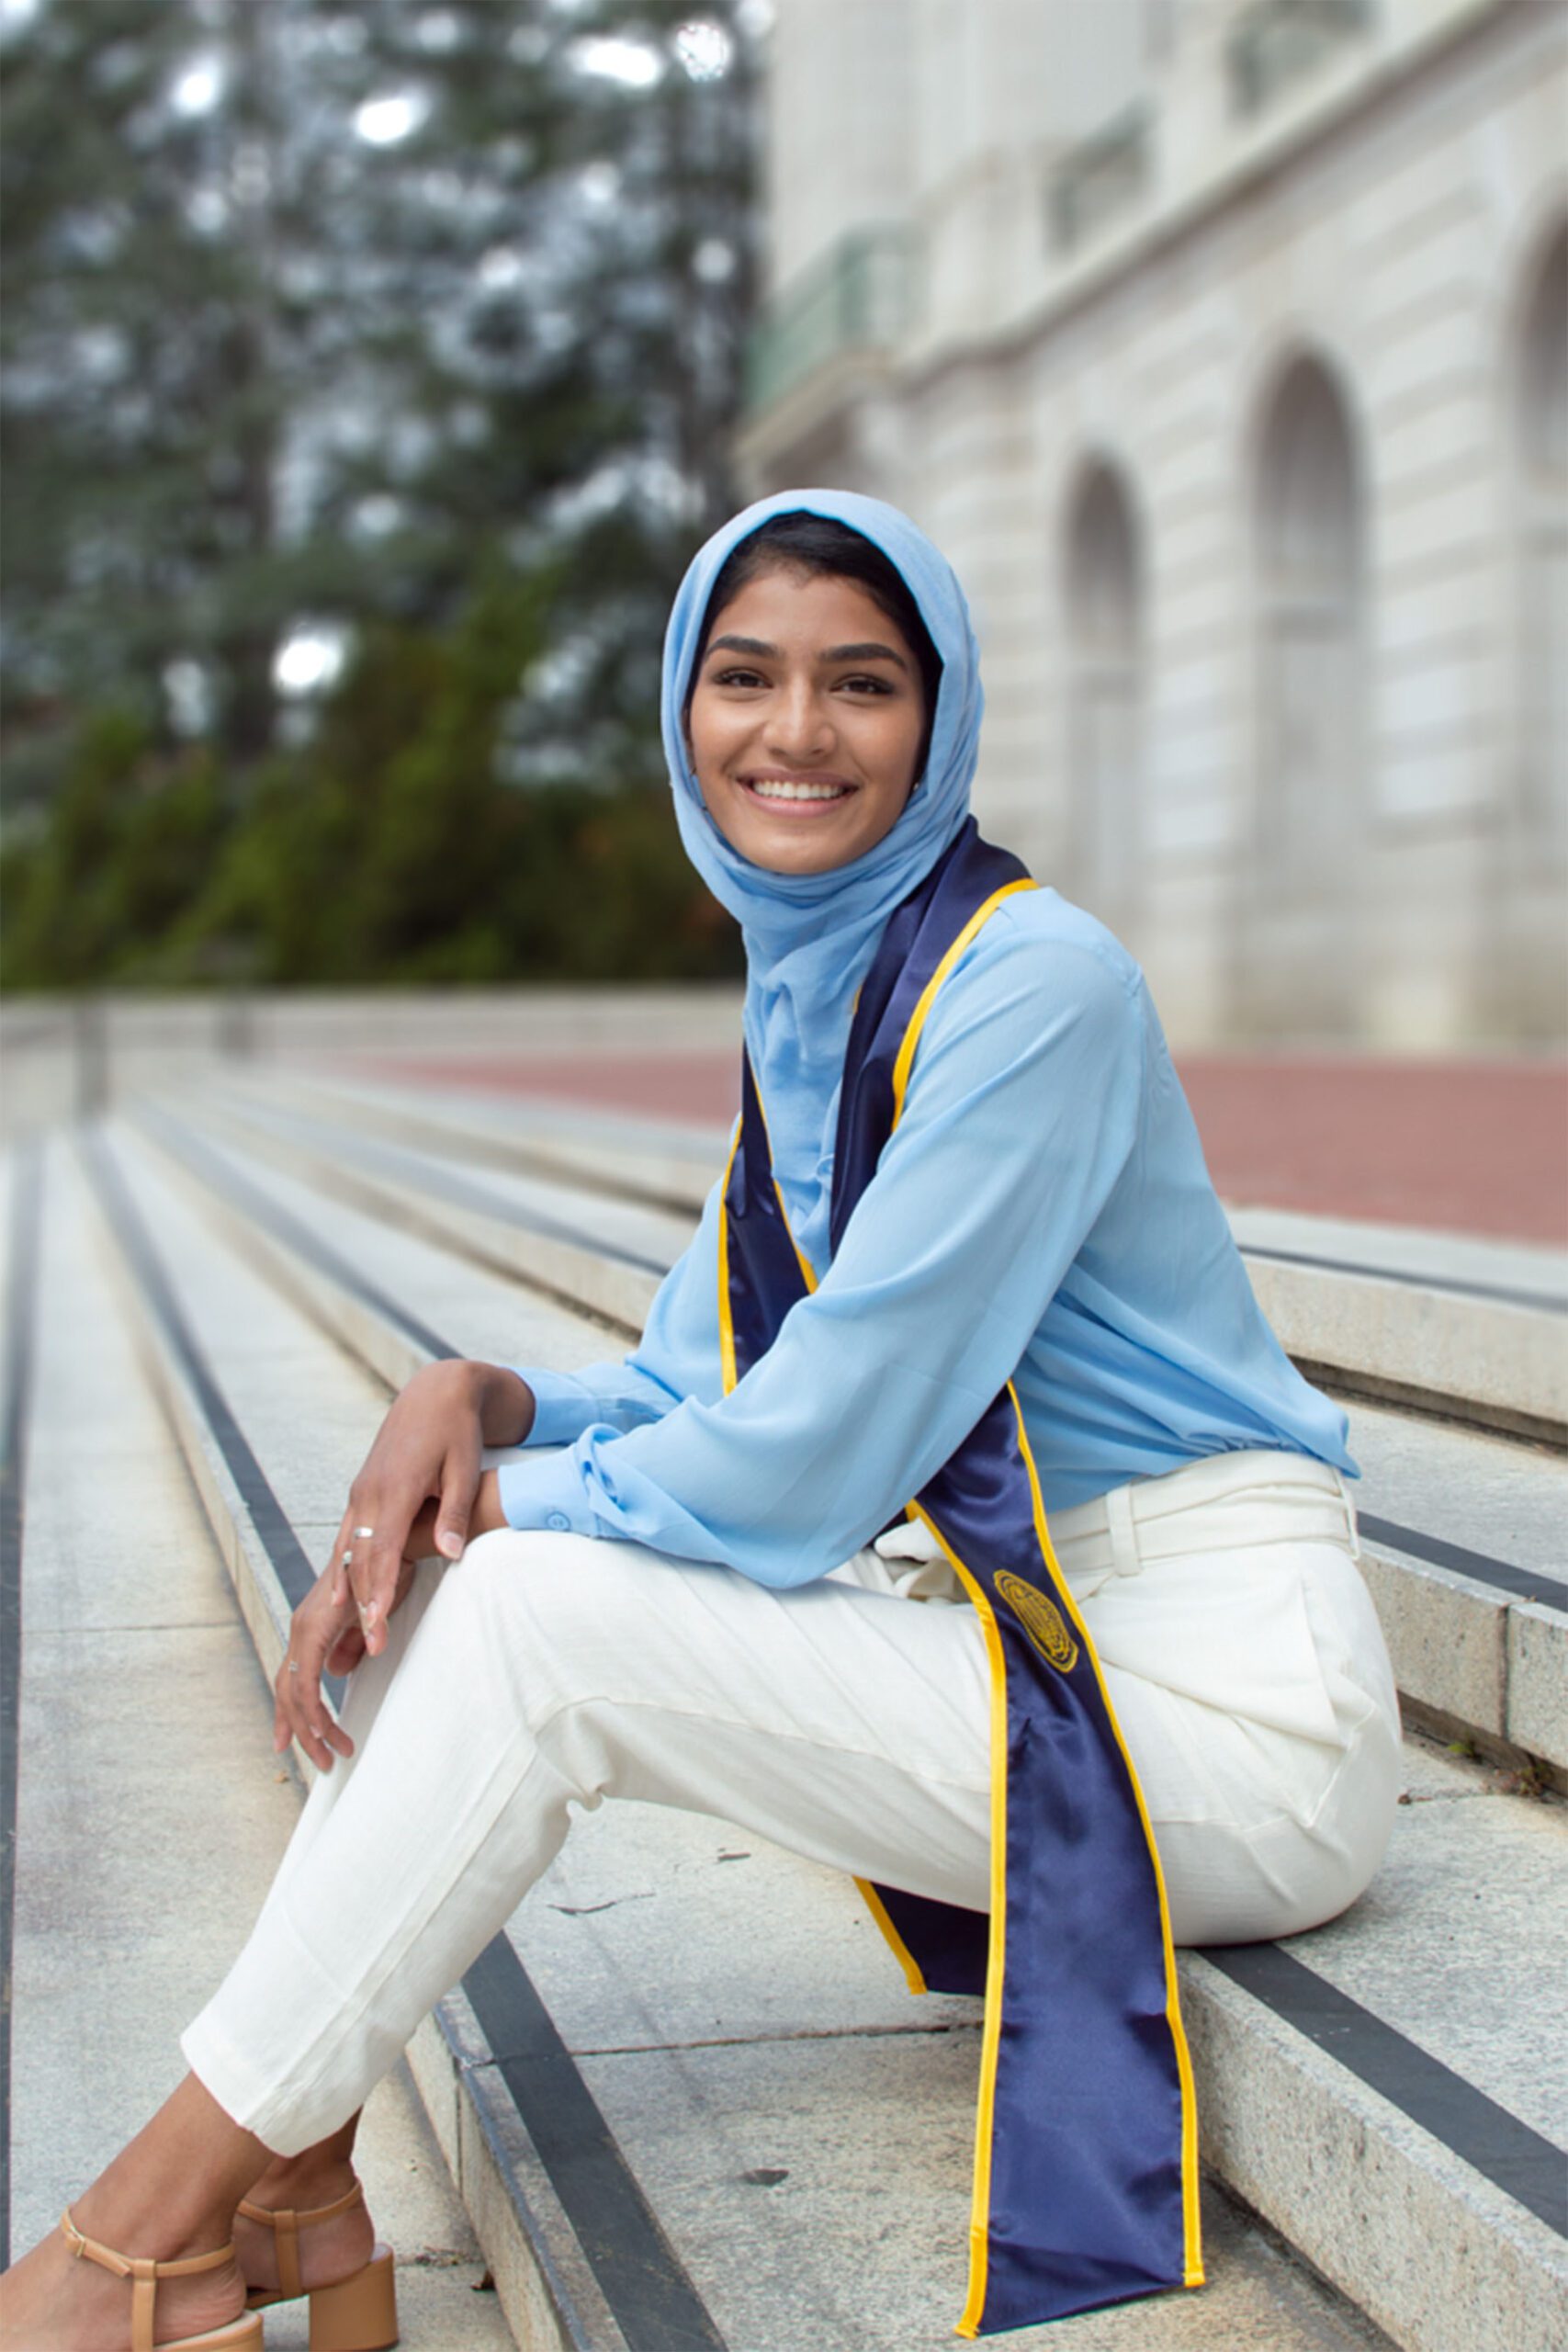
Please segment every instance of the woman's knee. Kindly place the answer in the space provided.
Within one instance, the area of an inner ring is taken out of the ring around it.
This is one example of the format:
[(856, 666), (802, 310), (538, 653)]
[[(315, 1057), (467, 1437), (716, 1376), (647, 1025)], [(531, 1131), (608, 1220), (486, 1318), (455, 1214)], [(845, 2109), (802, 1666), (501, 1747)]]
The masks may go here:
[(473, 1668), (502, 1674), (513, 1684), (522, 1715), (535, 1729), (563, 1707), (606, 1694), (629, 1645), (627, 1629), (637, 1604), (637, 1581), (619, 1556), (626, 1547), (603, 1544), (586, 1537), (546, 1532), (501, 1530), (478, 1537), (446, 1575), (439, 1604), (443, 1644)]

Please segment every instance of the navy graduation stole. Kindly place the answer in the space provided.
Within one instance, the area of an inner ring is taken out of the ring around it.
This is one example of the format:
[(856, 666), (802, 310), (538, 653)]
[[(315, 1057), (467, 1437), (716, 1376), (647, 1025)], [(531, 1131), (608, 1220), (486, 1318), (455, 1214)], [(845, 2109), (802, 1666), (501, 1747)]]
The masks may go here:
[[(1195, 2109), (1163, 1883), (1144, 1802), (1110, 1703), (1091, 1640), (1055, 1559), (1017, 1394), (1010, 1381), (906, 1513), (930, 1528), (966, 1589), (985, 1631), (992, 1684), (992, 1898), (988, 1917), (887, 1888), (861, 1887), (914, 1989), (985, 1995), (967, 2301), (957, 2332), (987, 2335), (1201, 2279)], [(830, 1233), (833, 1252), (899, 1119), (919, 1033), (937, 991), (989, 913), (1011, 893), (1035, 887), (1015, 857), (982, 841), (971, 818), (952, 847), (889, 919), (858, 1001), (846, 1057), (836, 1142)], [(741, 1115), (727, 1176), (719, 1238), (719, 1303), (726, 1392), (757, 1362), (815, 1278), (795, 1247), (773, 1176), (761, 1101), (746, 1057)]]

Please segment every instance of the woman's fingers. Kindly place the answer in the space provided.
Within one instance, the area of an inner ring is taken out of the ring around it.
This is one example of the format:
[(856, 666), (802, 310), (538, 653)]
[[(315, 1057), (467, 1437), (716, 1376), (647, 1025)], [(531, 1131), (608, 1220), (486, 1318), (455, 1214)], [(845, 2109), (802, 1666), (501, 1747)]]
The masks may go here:
[(292, 1736), (319, 1770), (330, 1770), (335, 1754), (351, 1754), (353, 1743), (333, 1719), (321, 1687), (323, 1647), (313, 1631), (307, 1633), (295, 1632), (278, 1677), (279, 1709), (285, 1731), (276, 1745), (283, 1747)]
[(453, 1444), (444, 1466), (441, 1498), (436, 1516), (435, 1544), (439, 1552), (448, 1559), (459, 1559), (468, 1541), (470, 1516), (479, 1482), (481, 1455), (478, 1443)]
[(384, 1647), (387, 1635), (386, 1621), (390, 1614), (410, 1521), (399, 1516), (401, 1521), (392, 1521), (396, 1532), (378, 1527), (372, 1539), (355, 1538), (351, 1579), (367, 1653), (376, 1656)]
[(339, 1528), (326, 1572), (331, 1578), (330, 1597), (333, 1607), (343, 1607), (351, 1598), (350, 1567), (352, 1561), (352, 1549), (350, 1527), (354, 1515), (352, 1508), (344, 1513)]
[(345, 1630), (345, 1606), (334, 1606), (330, 1596), (336, 1581), (330, 1567), (292, 1617), (287, 1652), (275, 1681), (275, 1747), (281, 1751), (293, 1737), (320, 1770), (330, 1770), (334, 1756), (353, 1753), (353, 1742), (333, 1716), (321, 1687), (324, 1660)]
[[(358, 1490), (351, 1510), (345, 1549), (351, 1554), (346, 1576), (370, 1656), (385, 1647), (387, 1623), (405, 1589), (404, 1562), (437, 1553), (450, 1560), (460, 1556), (468, 1539), (469, 1521), (479, 1476), (479, 1448), (476, 1445), (455, 1448), (442, 1467), (442, 1491), (436, 1503), (427, 1496), (379, 1495), (373, 1499)], [(367, 1515), (362, 1521), (355, 1515), (362, 1508)]]
[[(449, 1560), (460, 1555), (468, 1537), (474, 1492), (479, 1481), (486, 1400), (500, 1375), (492, 1368), (461, 1359), (423, 1366), (393, 1403), (350, 1490), (349, 1507), (340, 1536), (334, 1597), (352, 1592), (371, 1654), (384, 1646), (400, 1560), (410, 1545), (411, 1532), (434, 1497), (440, 1501), (433, 1548)], [(502, 1420), (510, 1430), (530, 1400), (524, 1384), (512, 1374)]]
[(328, 1675), (344, 1677), (353, 1671), (366, 1656), (366, 1644), (362, 1630), (356, 1622), (349, 1624), (337, 1635), (326, 1657), (325, 1670)]
[(361, 1480), (352, 1491), (339, 1556), (347, 1601), (354, 1607), (369, 1648), (381, 1646), (369, 1641), (372, 1630), (384, 1618), (408, 1526), (415, 1506), (395, 1502), (390, 1496), (367, 1494)]

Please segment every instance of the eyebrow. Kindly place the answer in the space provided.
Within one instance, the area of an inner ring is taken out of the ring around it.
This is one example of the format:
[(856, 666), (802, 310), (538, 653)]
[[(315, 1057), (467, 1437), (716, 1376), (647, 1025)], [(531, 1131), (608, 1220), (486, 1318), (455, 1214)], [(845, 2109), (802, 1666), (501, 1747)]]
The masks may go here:
[[(820, 662), (830, 663), (857, 661), (885, 660), (908, 672), (908, 662), (892, 647), (877, 641), (866, 641), (825, 649), (816, 657)], [(765, 659), (780, 659), (780, 648), (766, 641), (739, 635), (724, 635), (712, 639), (707, 650), (709, 654), (723, 650)]]

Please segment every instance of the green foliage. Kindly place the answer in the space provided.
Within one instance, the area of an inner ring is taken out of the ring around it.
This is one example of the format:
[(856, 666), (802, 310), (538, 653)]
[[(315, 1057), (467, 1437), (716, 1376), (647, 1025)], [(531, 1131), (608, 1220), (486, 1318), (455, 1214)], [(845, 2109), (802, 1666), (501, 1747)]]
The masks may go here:
[[(703, 911), (670, 820), (657, 729), (658, 650), (669, 598), (689, 549), (732, 501), (726, 461), (751, 279), (751, 48), (742, 0), (707, 0), (703, 14), (734, 37), (728, 73), (711, 80), (682, 71), (674, 40), (687, 0), (362, 0), (47, 1), (0, 30), (6, 299), (0, 321), (0, 481), (7, 563), (0, 715), (10, 806), (0, 979), (13, 989), (117, 981), (460, 979), (711, 971), (735, 956), (724, 919)], [(279, 701), (275, 658), (300, 627), (337, 635), (351, 657), (336, 690), (310, 709)], [(404, 96), (413, 109), (399, 136), (367, 135), (365, 111)], [(650, 65), (641, 77), (591, 70), (595, 40)]]
[(1, 862), (0, 982), (11, 989), (146, 983), (477, 984), (531, 978), (578, 979), (707, 978), (739, 968), (738, 935), (686, 865), (666, 792), (638, 774), (606, 789), (509, 784), (497, 774), (497, 751), (520, 674), (543, 643), (552, 607), (552, 580), (491, 573), (451, 630), (437, 634), (388, 622), (367, 638), (308, 744), (268, 760), (240, 801), (226, 794), (208, 752), (162, 753), (142, 719), (107, 712), (83, 728), (46, 828), (12, 842)]
[[(682, 72), (671, 43), (686, 8), (666, 0), (558, 8), (546, 0), (276, 0), (215, 10), (204, 0), (51, 0), (0, 42), (6, 298), (0, 322), (0, 481), (7, 556), (7, 624), (0, 644), (0, 714), (15, 737), (51, 698), (162, 707), (169, 662), (195, 662), (206, 676), (217, 737), (231, 764), (264, 757), (276, 735), (272, 655), (301, 616), (356, 631), (382, 617), (435, 626), (451, 619), (494, 550), (560, 560), (559, 633), (594, 604), (659, 585), (729, 498), (725, 456), (751, 276), (750, 53), (731, 0), (709, 0), (709, 16), (736, 27), (730, 73), (706, 84)], [(664, 69), (646, 86), (583, 69), (594, 38), (627, 42)], [(367, 137), (364, 111), (389, 102), (415, 109), (403, 136)]]
[(5, 921), (0, 934), (0, 976), (7, 987), (73, 987), (112, 976), (132, 981), (162, 978), (164, 944), (204, 886), (225, 826), (218, 777), (210, 754), (198, 749), (170, 755), (155, 747), (143, 719), (110, 709), (85, 726), (47, 826), (9, 843), (0, 866)]
[[(703, 78), (679, 63), (687, 0), (50, 0), (0, 29), (0, 178), (8, 295), (0, 317), (0, 479), (7, 561), (0, 702), (10, 822), (0, 868), (0, 984), (16, 989), (143, 983), (455, 981), (699, 974), (736, 967), (736, 940), (686, 869), (668, 805), (659, 739), (659, 641), (683, 558), (731, 501), (726, 463), (752, 267), (750, 17), (740, 0), (708, 0), (703, 14), (732, 34), (728, 73)], [(274, 656), (299, 625), (336, 634), (351, 653), (336, 688), (313, 703), (281, 703)], [(414, 107), (398, 137), (367, 134), (365, 110), (403, 95)], [(592, 44), (604, 42), (649, 71), (592, 71)]]

